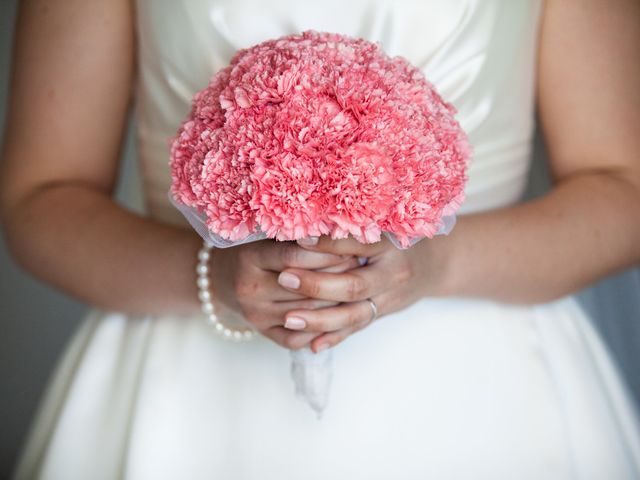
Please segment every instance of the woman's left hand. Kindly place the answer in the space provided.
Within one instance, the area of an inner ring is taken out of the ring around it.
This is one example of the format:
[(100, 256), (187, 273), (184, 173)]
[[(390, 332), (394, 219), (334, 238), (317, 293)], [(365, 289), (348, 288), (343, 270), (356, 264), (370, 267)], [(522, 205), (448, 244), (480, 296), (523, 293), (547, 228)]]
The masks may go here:
[(430, 258), (436, 239), (424, 239), (412, 247), (404, 250), (398, 249), (384, 236), (380, 242), (372, 244), (362, 244), (351, 237), (344, 239), (334, 240), (327, 236), (320, 236), (315, 244), (300, 240), (299, 245), (309, 250), (364, 257), (368, 259), (368, 264), (342, 273), (332, 273), (293, 268), (288, 268), (279, 273), (278, 282), (285, 288), (312, 298), (342, 302), (337, 306), (315, 309), (296, 309), (285, 313), (285, 327), (302, 332), (322, 332), (310, 342), (311, 349), (316, 353), (326, 347), (333, 347), (355, 332), (369, 325), (373, 319), (373, 309), (367, 299), (371, 299), (377, 307), (377, 318), (402, 309), (422, 298), (429, 292), (442, 262)]

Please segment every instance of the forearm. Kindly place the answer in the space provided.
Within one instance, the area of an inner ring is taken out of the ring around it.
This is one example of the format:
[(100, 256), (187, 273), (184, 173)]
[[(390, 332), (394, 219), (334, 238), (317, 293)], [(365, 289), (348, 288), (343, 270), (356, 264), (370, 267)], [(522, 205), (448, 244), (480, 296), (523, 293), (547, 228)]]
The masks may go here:
[(82, 184), (61, 184), (40, 189), (11, 209), (5, 220), (6, 238), (16, 261), (36, 277), (83, 301), (102, 308), (136, 314), (152, 313), (189, 312), (197, 310), (198, 303), (194, 277), (195, 257), (201, 241), (195, 232), (159, 223), (128, 212), (110, 199), (107, 195)]
[[(424, 295), (478, 297), (514, 303), (534, 303), (550, 301), (577, 290), (611, 273), (634, 264), (640, 260), (640, 198), (638, 188), (617, 175), (604, 173), (586, 173), (570, 177), (556, 186), (548, 195), (530, 202), (494, 211), (462, 216), (450, 236), (436, 238), (438, 255), (445, 260), (440, 269), (441, 275), (433, 281)], [(425, 260), (420, 267), (424, 269), (431, 268)]]

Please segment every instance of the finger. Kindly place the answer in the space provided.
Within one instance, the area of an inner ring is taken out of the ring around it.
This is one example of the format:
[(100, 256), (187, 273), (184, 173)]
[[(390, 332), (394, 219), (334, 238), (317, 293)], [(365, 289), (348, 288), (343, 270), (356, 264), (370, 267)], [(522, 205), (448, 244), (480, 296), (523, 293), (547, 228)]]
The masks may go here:
[(280, 314), (281, 318), (280, 325), (284, 325), (284, 318), (286, 313), (292, 310), (312, 310), (336, 306), (339, 302), (328, 300), (316, 299), (305, 297), (304, 299), (291, 301), (279, 301), (273, 302), (269, 308), (276, 314)]
[(291, 267), (305, 269), (317, 269), (329, 267), (339, 264), (344, 261), (347, 257), (324, 252), (314, 252), (304, 249), (295, 242), (264, 242), (264, 246), (257, 249), (256, 265), (263, 270), (268, 270), (279, 272), (286, 268)]
[(298, 331), (288, 329), (283, 326), (284, 318), (284, 314), (291, 309), (304, 309), (321, 308), (329, 306), (333, 306), (337, 303), (324, 300), (307, 299), (299, 302), (283, 302), (279, 304), (271, 305), (268, 314), (266, 310), (263, 312), (268, 319), (269, 325), (264, 322), (257, 322), (261, 324), (260, 333), (281, 346), (292, 350), (296, 350), (310, 345), (311, 340), (323, 333)]
[(310, 332), (328, 332), (356, 326), (370, 322), (373, 318), (374, 314), (371, 304), (366, 300), (348, 303), (343, 303), (333, 306), (313, 310), (301, 309), (296, 309), (286, 312), (285, 317), (285, 327), (294, 330)]
[(361, 263), (359, 262), (358, 257), (351, 256), (339, 264), (321, 269), (317, 269), (316, 271), (335, 273), (341, 273), (352, 269), (361, 266)]
[(370, 321), (366, 321), (366, 322), (334, 331), (321, 334), (318, 336), (310, 340), (310, 344), (309, 346), (314, 353), (318, 353), (320, 351), (328, 348), (332, 348), (342, 342), (347, 338), (358, 331), (369, 325)]
[[(318, 237), (311, 237), (304, 239), (297, 240), (297, 244), (309, 251), (330, 253), (338, 255), (350, 255), (366, 257), (370, 257), (380, 253), (389, 247), (390, 243), (388, 239), (383, 236), (380, 241), (369, 244), (365, 244), (361, 243), (351, 236), (343, 239), (332, 239), (330, 236), (325, 235)], [(311, 238), (315, 238), (318, 241), (309, 241)]]
[(250, 309), (246, 310), (244, 316), (246, 320), (260, 330), (265, 330), (277, 326), (283, 326), (285, 322), (285, 314), (292, 309), (296, 310), (300, 309), (312, 311), (318, 308), (324, 308), (337, 305), (337, 302), (306, 298), (302, 300), (275, 302), (265, 302), (252, 305)]
[(306, 346), (309, 346), (311, 341), (318, 336), (323, 334), (312, 332), (297, 332), (289, 330), (281, 326), (275, 326), (260, 333), (281, 346), (291, 350), (297, 350)]
[(263, 271), (261, 276), (247, 277), (236, 287), (236, 295), (246, 301), (262, 300), (269, 301), (292, 301), (305, 299), (309, 296), (283, 288), (278, 281), (278, 273)]
[(386, 268), (373, 264), (354, 269), (341, 273), (320, 272), (296, 269), (286, 269), (278, 275), (278, 283), (288, 290), (313, 298), (346, 302), (351, 302), (365, 299), (383, 291), (391, 280), (390, 275)]

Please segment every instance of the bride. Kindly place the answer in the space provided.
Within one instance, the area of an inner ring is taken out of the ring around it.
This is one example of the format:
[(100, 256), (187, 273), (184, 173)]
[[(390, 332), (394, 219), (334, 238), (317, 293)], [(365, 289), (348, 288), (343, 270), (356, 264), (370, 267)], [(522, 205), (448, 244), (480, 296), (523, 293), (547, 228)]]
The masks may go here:
[[(640, 261), (640, 62), (640, 4), (632, 0), (440, 0), (323, 0), (109, 0), (56, 2), (32, 0), (20, 4), (10, 106), (2, 160), (1, 205), (7, 241), (16, 260), (35, 276), (95, 306), (71, 340), (50, 381), (15, 471), (15, 479), (328, 479), (640, 479), (640, 431), (630, 397), (611, 358), (572, 294), (592, 282)], [(200, 312), (194, 269), (201, 241), (169, 203), (168, 141), (189, 109), (190, 98), (241, 48), (304, 29), (338, 32), (380, 42), (388, 54), (406, 56), (453, 103), (475, 149), (464, 204), (454, 232), (399, 251), (386, 241), (370, 245), (322, 237), (302, 243), (261, 241), (215, 251), (209, 262), (216, 300), (242, 316), (260, 332), (252, 342), (234, 343), (215, 335)], [(334, 349), (334, 376), (330, 402), (321, 421), (294, 395), (289, 374), (289, 349)], [(118, 206), (112, 198), (125, 122), (132, 102), (136, 109), (138, 148), (148, 215), (142, 217)], [(545, 197), (520, 203), (530, 160), (535, 105), (538, 109), (550, 156), (554, 187)], [(360, 268), (356, 256), (369, 257), (369, 265)], [(368, 298), (378, 307), (375, 320)]]

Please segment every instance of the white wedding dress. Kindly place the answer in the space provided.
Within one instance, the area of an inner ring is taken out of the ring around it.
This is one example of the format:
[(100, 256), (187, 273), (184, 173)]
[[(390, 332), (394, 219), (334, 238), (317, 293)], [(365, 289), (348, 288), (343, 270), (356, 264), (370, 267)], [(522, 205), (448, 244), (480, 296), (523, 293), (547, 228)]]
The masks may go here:
[[(15, 474), (15, 479), (96, 480), (256, 479), (277, 480), (545, 479), (640, 479), (640, 445), (637, 413), (604, 345), (573, 296), (543, 305), (517, 306), (470, 299), (424, 299), (401, 311), (380, 319), (334, 348), (334, 375), (329, 404), (321, 420), (294, 394), (288, 351), (263, 337), (244, 344), (228, 343), (215, 334), (202, 317), (168, 316), (133, 318), (120, 313), (93, 310), (72, 338), (54, 373), (34, 421)], [(339, 32), (380, 42), (389, 55), (402, 55), (422, 69), (443, 95), (459, 109), (458, 118), (470, 136), (475, 153), (462, 214), (518, 203), (526, 183), (531, 151), (536, 47), (541, 1), (507, 0), (138, 0), (137, 11), (139, 76), (137, 86), (138, 145), (149, 214), (157, 219), (186, 225), (184, 218), (169, 203), (168, 141), (189, 109), (191, 96), (240, 49), (271, 38), (308, 29)]]

